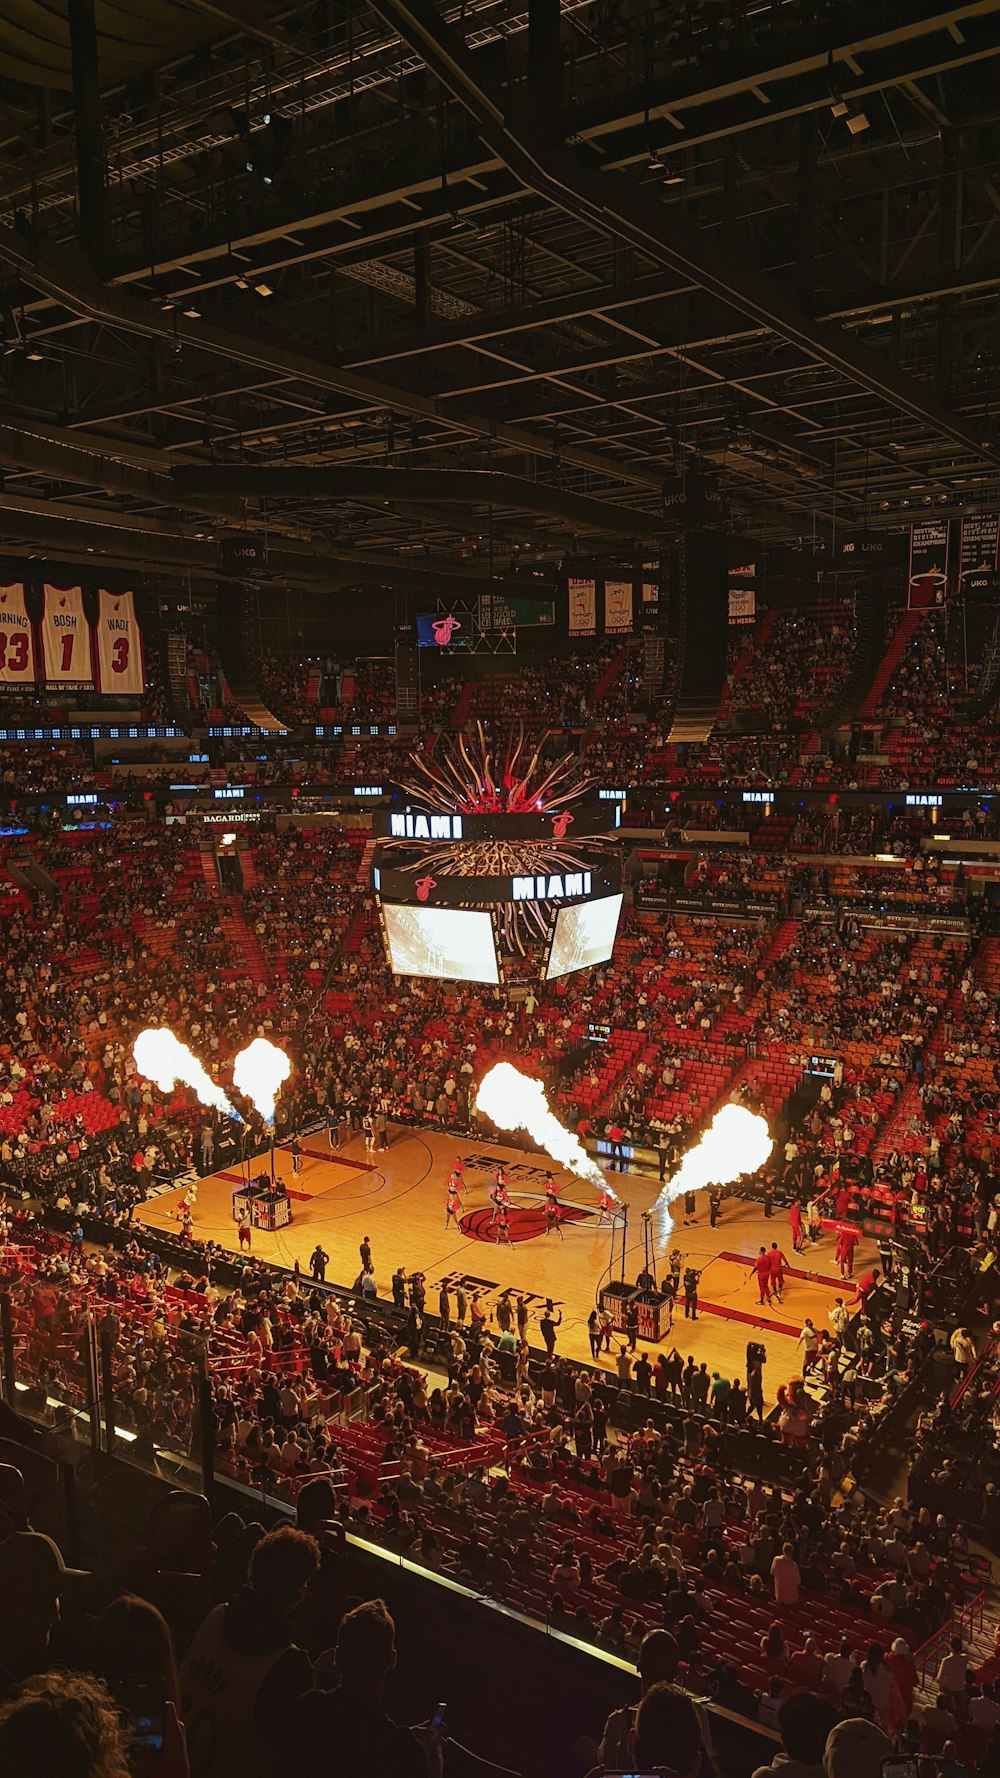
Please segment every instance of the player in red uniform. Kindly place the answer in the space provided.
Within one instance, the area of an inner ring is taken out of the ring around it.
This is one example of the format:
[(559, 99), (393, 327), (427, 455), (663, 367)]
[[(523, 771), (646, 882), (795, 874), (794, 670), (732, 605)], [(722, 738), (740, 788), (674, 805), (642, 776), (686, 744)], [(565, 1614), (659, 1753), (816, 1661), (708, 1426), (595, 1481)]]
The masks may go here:
[(752, 1269), (755, 1276), (759, 1293), (759, 1300), (761, 1307), (770, 1302), (771, 1298), (770, 1280), (771, 1272), (770, 1257), (766, 1248), (761, 1245), (758, 1256), (753, 1260)]
[(849, 1278), (853, 1276), (854, 1254), (860, 1238), (859, 1233), (856, 1229), (848, 1225), (839, 1229), (837, 1234), (836, 1257), (842, 1277)]
[(793, 1200), (789, 1210), (790, 1229), (794, 1253), (801, 1253), (804, 1245), (804, 1233), (801, 1207), (797, 1200)]
[(784, 1278), (787, 1265), (787, 1261), (775, 1241), (771, 1246), (768, 1256), (770, 1277), (770, 1286), (772, 1297), (780, 1303), (783, 1297)]

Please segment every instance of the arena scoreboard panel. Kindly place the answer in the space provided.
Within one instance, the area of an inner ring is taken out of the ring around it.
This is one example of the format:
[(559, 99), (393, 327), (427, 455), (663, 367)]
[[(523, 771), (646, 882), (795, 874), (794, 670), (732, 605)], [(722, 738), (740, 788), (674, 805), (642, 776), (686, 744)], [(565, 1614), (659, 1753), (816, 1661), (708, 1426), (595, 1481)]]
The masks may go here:
[(378, 838), (370, 866), (388, 964), (393, 974), (499, 985), (505, 980), (505, 959), (516, 951), (530, 962), (535, 955), (540, 976), (546, 980), (608, 961), (612, 955), (623, 901), (620, 857), (612, 843), (622, 814), (618, 802), (580, 803), (564, 811), (530, 813), (433, 811), (409, 801), (373, 811), (373, 830)]

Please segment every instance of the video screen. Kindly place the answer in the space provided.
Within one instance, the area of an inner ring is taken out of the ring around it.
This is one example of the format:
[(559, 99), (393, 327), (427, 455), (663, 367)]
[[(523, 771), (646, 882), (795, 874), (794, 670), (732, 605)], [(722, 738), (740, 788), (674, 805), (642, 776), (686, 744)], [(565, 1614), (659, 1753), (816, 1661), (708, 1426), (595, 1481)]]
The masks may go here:
[(382, 903), (389, 965), (394, 974), (427, 978), (473, 981), (498, 986), (499, 978), (492, 920), (489, 912), (448, 907), (428, 907)]
[(612, 955), (624, 896), (620, 893), (564, 907), (558, 910), (545, 979), (549, 980), (608, 961)]
[(423, 648), (435, 648), (450, 652), (460, 649), (469, 649), (471, 633), (471, 618), (458, 619), (457, 615), (437, 612), (416, 615), (416, 634), (417, 646)]

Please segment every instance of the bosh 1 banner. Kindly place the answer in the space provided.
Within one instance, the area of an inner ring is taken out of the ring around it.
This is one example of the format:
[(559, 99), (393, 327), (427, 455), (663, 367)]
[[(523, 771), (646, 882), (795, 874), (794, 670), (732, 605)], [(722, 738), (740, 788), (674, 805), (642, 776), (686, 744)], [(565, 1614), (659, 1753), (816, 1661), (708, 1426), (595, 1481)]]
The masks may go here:
[(93, 690), (90, 629), (84, 610), (82, 589), (78, 586), (59, 588), (45, 583), (43, 590), (43, 611), (40, 629), (42, 672), (46, 684), (68, 690)]
[(98, 617), (96, 627), (96, 653), (99, 691), (104, 694), (141, 695), (144, 689), (144, 665), (141, 634), (135, 612), (132, 591), (114, 594), (102, 589), (98, 592)]
[(571, 636), (597, 636), (597, 580), (570, 580), (569, 585), (569, 632)]
[(0, 584), (0, 683), (7, 688), (27, 687), (35, 684), (36, 674), (34, 636), (26, 607), (23, 583)]
[(633, 627), (633, 586), (631, 581), (605, 581), (604, 586), (605, 614), (605, 634), (631, 634)]

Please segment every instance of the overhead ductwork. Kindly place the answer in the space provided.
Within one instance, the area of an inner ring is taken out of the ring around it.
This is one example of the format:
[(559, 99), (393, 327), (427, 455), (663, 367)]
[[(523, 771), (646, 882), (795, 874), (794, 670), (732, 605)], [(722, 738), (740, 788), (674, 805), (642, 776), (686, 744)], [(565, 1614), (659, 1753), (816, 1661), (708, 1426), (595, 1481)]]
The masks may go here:
[(794, 302), (788, 290), (738, 257), (719, 249), (709, 237), (631, 181), (613, 172), (598, 170), (566, 146), (537, 104), (528, 116), (509, 96), (488, 86), (464, 44), (428, 0), (373, 0), (373, 9), (415, 50), (442, 85), (468, 109), (483, 142), (532, 190), (569, 215), (627, 243), (736, 309), (926, 427), (933, 436), (949, 440), (977, 460), (1000, 468), (1000, 451), (882, 355), (872, 352), (841, 330), (810, 319)]

